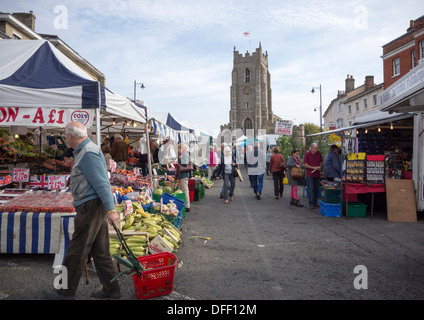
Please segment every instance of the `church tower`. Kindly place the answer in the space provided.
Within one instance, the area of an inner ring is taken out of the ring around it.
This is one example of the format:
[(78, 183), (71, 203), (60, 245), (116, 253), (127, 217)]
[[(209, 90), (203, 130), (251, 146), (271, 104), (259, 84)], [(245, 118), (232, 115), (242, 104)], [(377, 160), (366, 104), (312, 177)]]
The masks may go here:
[(267, 52), (263, 53), (260, 42), (259, 47), (252, 53), (247, 52), (244, 56), (234, 49), (234, 55), (232, 75), (231, 96), (231, 103), (229, 129), (232, 131), (236, 129), (241, 129), (246, 136), (246, 129), (254, 129), (255, 135), (257, 134), (259, 129), (266, 130), (266, 134), (273, 134), (275, 129), (275, 121), (281, 119), (272, 113), (272, 100), (271, 79), (268, 67), (268, 56)]

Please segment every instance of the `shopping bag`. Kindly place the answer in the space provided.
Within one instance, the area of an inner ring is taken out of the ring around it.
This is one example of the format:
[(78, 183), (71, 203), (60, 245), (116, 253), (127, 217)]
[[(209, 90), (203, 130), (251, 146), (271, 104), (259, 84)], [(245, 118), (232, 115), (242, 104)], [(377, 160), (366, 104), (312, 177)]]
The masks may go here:
[(243, 177), (241, 171), (240, 172), (239, 168), (235, 168), (236, 171), (238, 175), (240, 182), (243, 182)]

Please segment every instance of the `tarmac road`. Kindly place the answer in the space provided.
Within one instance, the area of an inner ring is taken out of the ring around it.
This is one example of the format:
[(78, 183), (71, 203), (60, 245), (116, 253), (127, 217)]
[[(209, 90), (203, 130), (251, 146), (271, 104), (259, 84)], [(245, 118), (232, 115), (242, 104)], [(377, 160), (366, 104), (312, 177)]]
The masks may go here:
[[(182, 223), (183, 243), (176, 254), (183, 267), (176, 269), (173, 293), (153, 300), (337, 300), (424, 300), (424, 220), (421, 213), (417, 223), (400, 223), (388, 222), (385, 212), (376, 212), (372, 220), (369, 215), (365, 218), (331, 218), (322, 216), (318, 209), (300, 208), (289, 205), (290, 186), (285, 186), (284, 198), (276, 200), (273, 194), (273, 182), (270, 176), (265, 177), (262, 200), (256, 200), (245, 175), (245, 183), (237, 181), (234, 201), (227, 205), (219, 197), (222, 181), (217, 182), (211, 189), (207, 189), (205, 198), (192, 204), (192, 211), (187, 213)], [(54, 255), (16, 255), (0, 254), (0, 300), (43, 300), (42, 293), (45, 289), (52, 288), (55, 275), (52, 268)], [(96, 274), (90, 266), (89, 271), (89, 284), (85, 283), (84, 273), (76, 296), (76, 300), (89, 300), (91, 291), (98, 289), (99, 283)], [(132, 278), (120, 278), (123, 300), (135, 300)], [(303, 190), (299, 187), (299, 195), (302, 202), (307, 205), (307, 199), (303, 197)], [(209, 241), (197, 238), (192, 236), (212, 237)]]

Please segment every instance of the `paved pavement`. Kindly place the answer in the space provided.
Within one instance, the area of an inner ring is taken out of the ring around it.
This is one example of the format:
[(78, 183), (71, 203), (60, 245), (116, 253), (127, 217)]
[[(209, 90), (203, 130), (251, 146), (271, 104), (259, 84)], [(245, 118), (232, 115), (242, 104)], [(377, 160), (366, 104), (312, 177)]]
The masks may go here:
[[(176, 254), (182, 266), (176, 270), (173, 293), (154, 300), (317, 300), (388, 300), (424, 300), (424, 219), (421, 213), (417, 223), (400, 223), (388, 222), (385, 212), (377, 209), (374, 217), (358, 218), (331, 218), (322, 216), (317, 209), (299, 208), (289, 205), (289, 187), (285, 185), (284, 198), (275, 200), (271, 176), (265, 178), (262, 200), (255, 199), (248, 182), (237, 182), (236, 193), (233, 201), (229, 205), (219, 198), (222, 182), (218, 182), (210, 189), (206, 190), (205, 198), (192, 204), (192, 211), (186, 214), (182, 224), (183, 243)], [(33, 299), (42, 299), (42, 291), (52, 287), (55, 276), (51, 267), (55, 258), (51, 255), (12, 255), (0, 254), (0, 300)], [(80, 300), (90, 300), (90, 291), (98, 289), (99, 283), (96, 275), (90, 267), (88, 285), (83, 274), (76, 298)], [(135, 300), (132, 278), (121, 278), (122, 299)], [(302, 202), (306, 203), (301, 187), (299, 193)], [(208, 241), (193, 236), (212, 237)]]

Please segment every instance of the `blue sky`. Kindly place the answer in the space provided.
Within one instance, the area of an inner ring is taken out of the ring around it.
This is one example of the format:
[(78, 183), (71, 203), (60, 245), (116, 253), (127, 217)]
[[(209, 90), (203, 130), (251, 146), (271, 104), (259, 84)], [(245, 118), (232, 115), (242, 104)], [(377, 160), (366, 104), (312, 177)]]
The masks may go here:
[[(136, 0), (132, 1), (110, 0), (71, 0), (56, 1), (20, 0), (13, 1), (0, 0), (0, 11), (9, 13), (33, 11), (36, 16), (36, 32), (57, 35), (105, 75), (107, 87), (121, 95), (132, 98), (134, 80), (144, 83), (145, 90), (137, 89), (137, 98), (141, 100), (154, 112), (169, 112), (178, 119), (190, 121), (211, 133), (229, 120), (231, 76), (234, 46), (241, 53), (255, 51), (261, 41), (263, 51), (267, 51), (271, 81), (273, 112), (282, 118), (298, 124), (308, 122), (319, 124), (319, 112), (314, 112), (314, 108), (319, 108), (319, 93), (311, 94), (312, 87), (322, 86), (322, 101), (323, 113), (339, 90), (344, 90), (346, 75), (351, 74), (355, 79), (355, 86), (362, 85), (366, 75), (373, 75), (377, 84), (383, 82), (382, 46), (405, 33), (410, 21), (424, 15), (424, 2), (416, 0), (394, 1), (390, 0), (346, 1), (325, 0), (319, 1), (293, 0)], [(250, 37), (244, 37), (243, 32), (250, 32)]]

